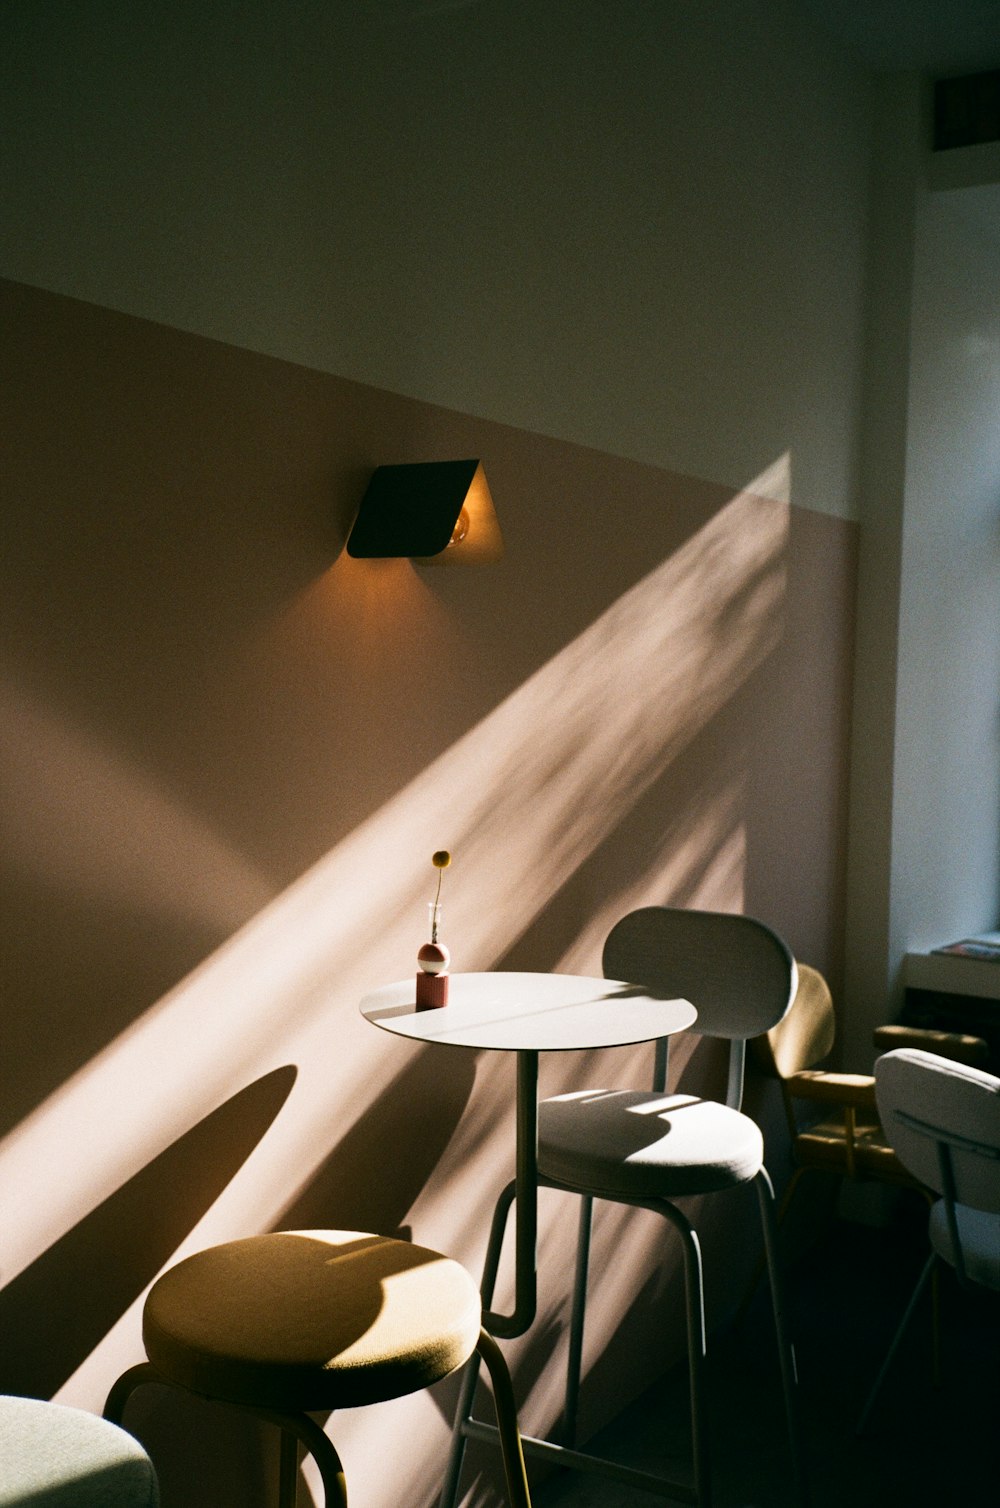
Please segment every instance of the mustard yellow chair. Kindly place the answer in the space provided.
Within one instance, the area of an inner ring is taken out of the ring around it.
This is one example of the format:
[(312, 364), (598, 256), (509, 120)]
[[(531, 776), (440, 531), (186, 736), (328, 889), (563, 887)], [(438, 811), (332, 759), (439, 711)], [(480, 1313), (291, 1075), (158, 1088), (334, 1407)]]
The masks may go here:
[[(839, 1072), (817, 1067), (834, 1048), (836, 1027), (834, 1004), (826, 979), (817, 969), (799, 962), (797, 989), (790, 1009), (782, 1021), (750, 1042), (751, 1060), (764, 1075), (779, 1082), (791, 1143), (793, 1170), (778, 1208), (776, 1222), (780, 1226), (806, 1173), (825, 1173), (854, 1182), (875, 1182), (916, 1191), (930, 1204), (934, 1197), (900, 1161), (881, 1124), (876, 1103), (875, 1074)], [(876, 1054), (904, 1048), (925, 1050), (971, 1066), (984, 1066), (989, 1056), (988, 1044), (979, 1037), (894, 1024), (878, 1026), (872, 1037)], [(940, 1379), (940, 1320), (936, 1273), (932, 1301), (932, 1350), (934, 1383)], [(744, 1318), (765, 1267), (760, 1259), (742, 1299), (736, 1319)]]
[(512, 1508), (531, 1508), (509, 1373), (497, 1344), (481, 1327), (481, 1299), (472, 1278), (456, 1261), (407, 1242), (359, 1232), (309, 1230), (259, 1235), (215, 1246), (186, 1258), (162, 1274), (150, 1290), (143, 1311), (143, 1338), (148, 1360), (125, 1373), (111, 1389), (104, 1417), (119, 1424), (131, 1392), (144, 1383), (168, 1384), (210, 1400), (239, 1408), (277, 1425), (281, 1431), (279, 1506), (294, 1508), (300, 1442), (313, 1457), (323, 1482), (326, 1508), (343, 1508), (347, 1501), (343, 1470), (333, 1443), (312, 1414), (372, 1404), (430, 1387), (479, 1353), (491, 1374), (509, 1498)]
[[(873, 1180), (919, 1189), (923, 1186), (899, 1160), (878, 1119), (874, 1075), (830, 1071), (816, 1067), (830, 1054), (835, 1042), (835, 1015), (831, 992), (821, 972), (799, 962), (797, 989), (790, 1009), (782, 1021), (750, 1043), (751, 1057), (762, 1074), (779, 1081), (792, 1147), (794, 1168), (776, 1217), (780, 1224), (804, 1175), (811, 1171), (829, 1172), (851, 1180)], [(919, 1048), (971, 1066), (983, 1067), (988, 1059), (988, 1046), (982, 1038), (898, 1025), (882, 1025), (873, 1034), (877, 1054), (900, 1048)], [(800, 1107), (809, 1107), (817, 1114), (802, 1120)]]

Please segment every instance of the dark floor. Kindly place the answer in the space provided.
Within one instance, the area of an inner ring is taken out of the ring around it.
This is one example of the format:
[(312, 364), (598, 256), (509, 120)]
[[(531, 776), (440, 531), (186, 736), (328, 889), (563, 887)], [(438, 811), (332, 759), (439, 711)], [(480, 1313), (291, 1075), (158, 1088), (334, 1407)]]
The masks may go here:
[[(943, 1388), (931, 1386), (929, 1302), (918, 1310), (863, 1438), (854, 1433), (859, 1412), (911, 1291), (925, 1250), (926, 1215), (918, 1209), (897, 1214), (888, 1229), (837, 1220), (787, 1270), (787, 1300), (800, 1380), (799, 1395), (811, 1508), (958, 1508), (1000, 1505), (1000, 1294), (959, 1290), (950, 1269), (942, 1274)], [(709, 1341), (714, 1508), (780, 1508), (793, 1504), (774, 1345), (765, 1288), (762, 1284), (743, 1322)], [(691, 1480), (682, 1463), (689, 1461), (686, 1373), (680, 1367), (647, 1394), (587, 1447), (637, 1467)], [(535, 1508), (649, 1508), (662, 1499), (590, 1475), (563, 1473), (532, 1489)]]

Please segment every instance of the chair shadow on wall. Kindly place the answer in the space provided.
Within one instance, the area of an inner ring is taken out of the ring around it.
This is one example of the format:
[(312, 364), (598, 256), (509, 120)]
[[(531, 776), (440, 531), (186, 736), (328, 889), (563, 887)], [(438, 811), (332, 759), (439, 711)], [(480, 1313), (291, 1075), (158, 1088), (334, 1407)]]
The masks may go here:
[(367, 1105), (312, 1177), (270, 1225), (273, 1230), (335, 1229), (369, 1231), (406, 1240), (411, 1230), (402, 1222), (437, 1164), (467, 1105), (475, 1080), (475, 1052), (450, 1053), (444, 1066), (438, 1047), (422, 1046), (377, 1098)]
[[(48, 1398), (71, 1376), (156, 1275), (242, 1167), (286, 1104), (298, 1074), (295, 1066), (285, 1064), (244, 1088), (179, 1138), (74, 1226), (0, 1291), (0, 1333), (5, 1338), (0, 1366), (0, 1392)], [(283, 1229), (317, 1226), (403, 1231), (401, 1223), (453, 1131), (471, 1091), (475, 1069), (471, 1060), (464, 1074), (452, 1072), (443, 1086), (426, 1049), (407, 1065), (349, 1129), (316, 1176), (276, 1222)], [(413, 1105), (434, 1095), (433, 1105), (417, 1139), (412, 1136)], [(406, 1157), (388, 1153), (404, 1145)]]
[(289, 1065), (276, 1069), (242, 1090), (179, 1138), (82, 1219), (0, 1292), (0, 1331), (4, 1338), (0, 1383), (1, 1391), (49, 1398), (81, 1364), (148, 1283), (244, 1163), (285, 1104), (298, 1071)]

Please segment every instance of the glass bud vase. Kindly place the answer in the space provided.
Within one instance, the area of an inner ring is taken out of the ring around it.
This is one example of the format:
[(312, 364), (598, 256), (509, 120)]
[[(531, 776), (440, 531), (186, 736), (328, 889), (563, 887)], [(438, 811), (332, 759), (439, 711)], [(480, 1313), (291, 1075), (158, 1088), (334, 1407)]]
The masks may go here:
[(423, 944), (417, 954), (418, 970), (416, 977), (416, 1007), (417, 1011), (444, 1007), (448, 1002), (448, 997), (450, 952), (439, 940), (440, 903), (432, 902), (428, 904), (430, 933), (430, 941)]

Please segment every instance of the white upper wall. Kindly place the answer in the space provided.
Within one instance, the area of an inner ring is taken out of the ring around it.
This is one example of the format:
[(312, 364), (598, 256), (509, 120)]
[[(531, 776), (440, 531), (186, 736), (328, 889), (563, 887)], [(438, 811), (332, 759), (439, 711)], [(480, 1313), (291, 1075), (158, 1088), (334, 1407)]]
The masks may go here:
[[(996, 925), (1000, 908), (1000, 589), (1000, 185), (985, 182), (983, 154), (969, 148), (933, 157), (929, 150), (927, 83), (916, 74), (882, 78), (877, 94), (869, 284), (869, 322), (852, 740), (845, 958), (846, 1065), (871, 1063), (871, 1028), (897, 1015), (903, 1003), (903, 955)], [(980, 186), (935, 191), (933, 183), (971, 180)]]
[(917, 218), (898, 668), (896, 766), (893, 821), (893, 964), (905, 950), (920, 950), (1000, 924), (1000, 402), (1000, 185), (929, 195), (922, 200)]
[(790, 453), (795, 503), (849, 515), (854, 505), (870, 93), (868, 80), (784, 0), (622, 0), (466, 0), (312, 0), (156, 3), (152, 0), (16, 0), (4, 7), (2, 139), (5, 227), (0, 272), (12, 278), (373, 384), (735, 486)]

